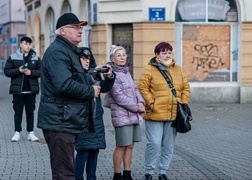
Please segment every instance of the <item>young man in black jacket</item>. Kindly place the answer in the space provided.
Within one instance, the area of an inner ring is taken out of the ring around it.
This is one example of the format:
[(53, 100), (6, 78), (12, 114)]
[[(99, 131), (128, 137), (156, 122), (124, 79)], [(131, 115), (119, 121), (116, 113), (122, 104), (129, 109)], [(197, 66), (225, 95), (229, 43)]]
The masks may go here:
[(6, 76), (11, 78), (10, 94), (13, 94), (13, 108), (15, 112), (14, 116), (15, 130), (14, 135), (11, 140), (12, 142), (16, 142), (20, 140), (20, 133), (22, 130), (22, 120), (23, 110), (25, 106), (27, 124), (26, 129), (28, 131), (28, 135), (27, 139), (31, 141), (38, 141), (38, 138), (34, 135), (33, 131), (34, 127), (34, 115), (36, 94), (40, 93), (39, 92), (39, 84), (38, 79), (40, 76), (40, 71), (41, 59), (37, 56), (35, 51), (31, 47), (32, 39), (26, 36), (21, 38), (20, 48), (14, 53), (10, 55), (6, 63), (4, 68), (4, 72)]

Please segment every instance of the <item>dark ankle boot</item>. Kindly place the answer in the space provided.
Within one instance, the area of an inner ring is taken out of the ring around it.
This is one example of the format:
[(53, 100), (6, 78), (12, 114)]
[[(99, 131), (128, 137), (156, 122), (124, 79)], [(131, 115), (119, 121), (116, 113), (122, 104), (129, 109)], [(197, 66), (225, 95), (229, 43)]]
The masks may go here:
[(131, 171), (127, 170), (129, 171), (125, 170), (127, 171), (123, 171), (123, 180), (133, 180), (131, 176)]
[(122, 180), (122, 178), (121, 173), (114, 173), (114, 175), (113, 180)]

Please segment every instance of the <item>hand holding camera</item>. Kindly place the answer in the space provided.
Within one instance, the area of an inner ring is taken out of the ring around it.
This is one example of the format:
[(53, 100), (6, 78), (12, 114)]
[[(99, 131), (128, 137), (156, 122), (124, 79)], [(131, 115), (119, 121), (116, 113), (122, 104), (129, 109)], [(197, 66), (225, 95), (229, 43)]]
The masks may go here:
[(102, 79), (104, 79), (103, 75), (105, 74), (106, 75), (109, 77), (111, 77), (113, 75), (112, 72), (112, 67), (110, 65), (102, 66), (100, 65), (95, 68), (94, 69), (90, 69), (89, 73), (92, 74), (98, 74), (100, 75)]
[(94, 71), (97, 73), (108, 73), (109, 72), (109, 68), (107, 66), (103, 66), (99, 67), (100, 66), (96, 67)]

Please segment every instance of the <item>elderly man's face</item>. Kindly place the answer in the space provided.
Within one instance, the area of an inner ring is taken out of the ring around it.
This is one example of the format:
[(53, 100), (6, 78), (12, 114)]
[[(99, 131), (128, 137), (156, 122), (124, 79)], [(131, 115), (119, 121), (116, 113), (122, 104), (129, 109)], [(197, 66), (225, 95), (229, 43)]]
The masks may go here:
[(81, 26), (71, 25), (67, 25), (62, 27), (61, 26), (61, 31), (60, 31), (62, 36), (69, 40), (72, 44), (77, 45), (82, 41), (82, 36), (83, 30), (82, 32), (83, 27)]

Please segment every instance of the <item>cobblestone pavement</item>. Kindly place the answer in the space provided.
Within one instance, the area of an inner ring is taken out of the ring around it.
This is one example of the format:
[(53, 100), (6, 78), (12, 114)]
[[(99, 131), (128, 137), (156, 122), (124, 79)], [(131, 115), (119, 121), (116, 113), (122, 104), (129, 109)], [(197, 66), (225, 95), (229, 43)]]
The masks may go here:
[[(192, 122), (192, 131), (185, 134), (178, 134), (176, 141), (174, 156), (167, 175), (170, 180), (186, 180), (191, 179), (200, 180), (213, 180), (222, 179), (227, 180), (231, 179), (244, 180), (252, 179), (252, 112), (252, 104), (190, 104), (194, 119)], [(27, 132), (21, 131), (21, 141), (13, 143), (10, 140), (14, 132), (14, 125), (12, 103), (12, 96), (8, 95), (9, 87), (9, 79), (0, 73), (0, 180), (47, 180), (51, 179), (51, 173), (48, 149), (40, 129), (36, 128), (36, 124), (37, 108), (35, 118), (35, 134), (40, 138), (40, 142), (31, 142), (27, 140)], [(109, 110), (105, 108), (104, 119), (105, 123), (107, 148), (100, 151), (97, 172), (98, 180), (108, 180), (112, 179), (113, 173), (112, 154), (115, 146), (114, 139), (114, 131), (111, 125), (110, 114)], [(144, 123), (142, 126), (142, 142), (136, 144), (133, 151), (132, 174), (134, 180), (141, 180), (144, 174), (144, 156), (145, 140)], [(158, 179), (157, 170), (153, 180)], [(23, 128), (25, 131), (25, 121), (23, 121)], [(37, 106), (38, 108), (39, 95), (37, 98)]]

